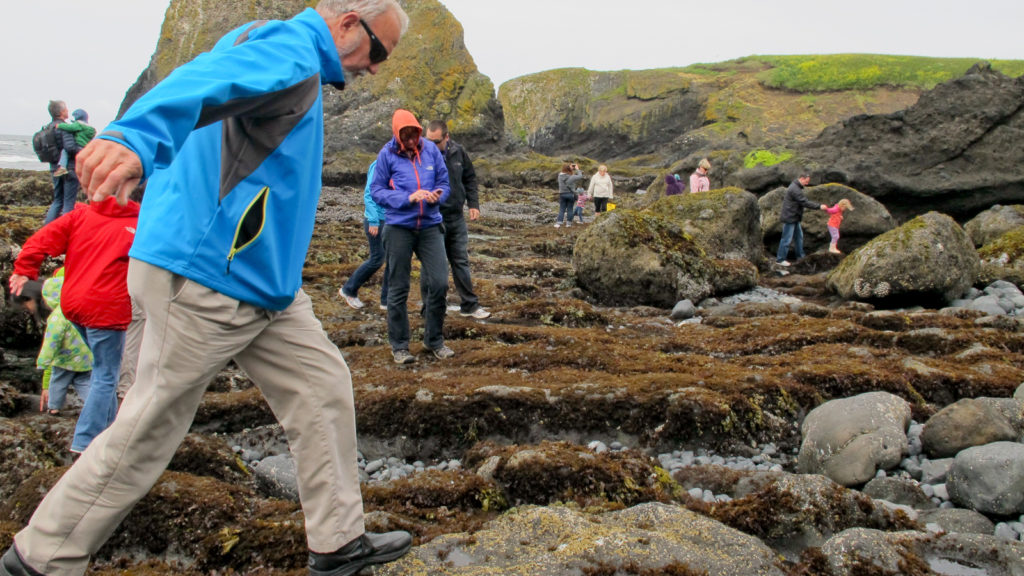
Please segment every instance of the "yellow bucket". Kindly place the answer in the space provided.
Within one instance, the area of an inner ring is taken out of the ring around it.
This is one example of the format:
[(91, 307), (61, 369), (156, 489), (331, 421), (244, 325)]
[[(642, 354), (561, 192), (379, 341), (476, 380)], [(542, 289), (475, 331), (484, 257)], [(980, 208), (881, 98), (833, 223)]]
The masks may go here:
[(606, 206), (607, 210), (609, 210), (610, 211), (615, 209), (616, 207), (617, 206), (613, 203), (608, 203)]

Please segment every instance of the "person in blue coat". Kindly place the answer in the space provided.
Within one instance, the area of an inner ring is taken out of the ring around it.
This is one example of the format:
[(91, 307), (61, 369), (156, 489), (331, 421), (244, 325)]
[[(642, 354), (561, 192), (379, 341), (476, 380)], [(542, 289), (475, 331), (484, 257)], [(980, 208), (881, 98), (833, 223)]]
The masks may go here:
[(340, 87), (363, 72), (376, 73), (408, 28), (408, 18), (396, 0), (323, 0), (287, 21), (254, 21), (227, 34), (209, 51), (173, 71), (84, 148), (76, 157), (81, 184), (94, 203), (114, 196), (121, 205), (142, 180), (148, 181), (127, 270), (129, 293), (146, 318), (135, 378), (112, 425), (95, 439), (47, 495), (0, 562), (0, 576), (38, 574), (83, 575), (90, 560), (129, 511), (155, 484), (191, 425), (209, 381), (232, 359), (245, 370), (261, 391), (286, 432), (295, 462), (312, 576), (355, 574), (367, 565), (395, 560), (410, 549), (412, 537), (405, 531), (366, 533), (360, 489), (353, 393), (350, 372), (339, 350), (326, 336), (302, 287), (302, 271), (312, 233), (320, 191), (324, 141), (322, 84)]
[[(373, 201), (371, 194), (371, 184), (376, 165), (375, 161), (370, 164), (367, 175), (367, 180), (364, 190), (364, 232), (367, 238), (369, 247), (369, 257), (356, 270), (347, 281), (339, 290), (339, 294), (346, 303), (353, 309), (360, 309), (364, 307), (364, 303), (358, 298), (358, 290), (384, 265), (385, 257), (381, 231), (386, 220), (386, 211)], [(388, 287), (387, 273), (384, 273), (380, 294), (380, 310), (386, 310)]]
[(386, 222), (383, 239), (386, 254), (388, 279), (388, 335), (395, 363), (412, 364), (416, 358), (409, 352), (410, 334), (407, 303), (410, 286), (412, 255), (416, 255), (421, 263), (420, 286), (423, 299), (424, 347), (438, 359), (451, 358), (455, 353), (445, 344), (442, 332), (446, 312), (447, 276), (448, 263), (445, 252), (441, 207), (451, 193), (445, 159), (435, 144), (422, 136), (423, 127), (411, 112), (400, 109), (395, 111), (392, 121), (393, 137), (378, 154), (371, 190), (372, 199), (386, 210)]

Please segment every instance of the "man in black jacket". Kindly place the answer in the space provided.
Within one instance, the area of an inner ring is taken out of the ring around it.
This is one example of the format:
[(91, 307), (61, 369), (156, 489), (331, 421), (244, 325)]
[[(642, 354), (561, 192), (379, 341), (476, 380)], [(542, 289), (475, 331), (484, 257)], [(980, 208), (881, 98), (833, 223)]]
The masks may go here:
[(479, 305), (478, 297), (473, 290), (469, 266), (468, 251), (468, 233), (464, 213), (464, 206), (468, 204), (470, 221), (480, 217), (477, 179), (469, 156), (461, 145), (451, 139), (446, 123), (441, 120), (433, 120), (427, 127), (426, 138), (434, 142), (444, 155), (449, 176), (450, 194), (447, 200), (440, 208), (443, 219), (445, 234), (444, 242), (447, 257), (452, 273), (456, 289), (461, 299), (460, 312), (462, 316), (484, 319), (490, 316), (490, 312)]
[(789, 185), (785, 193), (781, 209), (780, 220), (783, 225), (782, 233), (776, 259), (777, 263), (782, 266), (789, 266), (790, 264), (786, 259), (790, 244), (794, 239), (797, 259), (802, 259), (805, 255), (803, 247), (803, 234), (801, 224), (804, 208), (826, 210), (827, 206), (823, 204), (816, 204), (807, 199), (803, 189), (810, 183), (810, 175), (803, 173)]

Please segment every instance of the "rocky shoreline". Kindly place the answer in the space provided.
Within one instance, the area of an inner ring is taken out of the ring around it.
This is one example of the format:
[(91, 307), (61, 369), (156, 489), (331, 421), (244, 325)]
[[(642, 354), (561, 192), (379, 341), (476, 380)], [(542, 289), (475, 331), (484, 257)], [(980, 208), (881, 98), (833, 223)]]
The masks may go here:
[[(509, 188), (486, 190), (483, 219), (470, 225), (475, 280), (482, 302), (495, 314), (485, 322), (449, 316), (444, 333), (457, 356), (441, 363), (421, 356), (408, 368), (389, 363), (383, 317), (377, 310), (350, 310), (335, 296), (338, 285), (364, 257), (359, 189), (326, 188), (304, 277), (327, 334), (343, 351), (354, 377), (368, 529), (408, 529), (417, 536), (413, 554), (376, 574), (1022, 574), (1021, 514), (980, 513), (955, 500), (947, 478), (955, 455), (934, 457), (923, 440), (930, 422), (959, 401), (1010, 402), (1024, 378), (1024, 327), (1013, 283), (979, 285), (954, 306), (893, 308), (842, 299), (826, 288), (826, 278), (844, 257), (816, 252), (784, 274), (761, 261), (756, 287), (695, 301), (689, 319), (649, 305), (606, 305), (582, 286), (571, 261), (612, 219), (609, 215), (572, 230), (554, 229), (551, 191)], [(191, 432), (166, 473), (95, 558), (91, 574), (306, 573), (301, 511), (288, 493), (288, 452), (270, 411), (245, 375), (231, 366), (212, 383)], [(11, 464), (0, 470), (0, 547), (7, 544), (66, 465), (66, 445), (73, 420), (33, 412), (38, 377), (33, 366), (29, 335), (6, 342), (0, 374), (0, 459)], [(829, 404), (881, 392), (905, 404), (904, 436), (888, 444), (900, 457), (850, 486), (800, 470), (807, 415)], [(41, 220), (44, 206), (0, 206), (0, 238), (16, 246)], [(623, 215), (647, 200), (625, 196), (619, 202)], [(5, 326), (25, 326), (25, 318), (5, 309)]]

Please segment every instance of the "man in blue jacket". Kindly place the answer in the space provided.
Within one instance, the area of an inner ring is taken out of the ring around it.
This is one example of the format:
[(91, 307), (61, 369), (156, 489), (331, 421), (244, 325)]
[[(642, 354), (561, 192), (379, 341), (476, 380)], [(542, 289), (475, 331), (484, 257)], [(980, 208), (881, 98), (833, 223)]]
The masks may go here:
[(399, 109), (394, 113), (392, 121), (393, 137), (378, 154), (371, 189), (372, 199), (387, 211), (383, 239), (387, 262), (388, 286), (387, 307), (389, 340), (396, 364), (409, 364), (415, 361), (409, 350), (410, 333), (407, 306), (410, 284), (412, 256), (415, 252), (421, 263), (420, 279), (424, 322), (424, 346), (438, 359), (450, 358), (455, 354), (444, 342), (442, 330), (446, 311), (447, 269), (440, 207), (450, 195), (449, 180), (445, 161), (437, 147), (422, 136), (422, 126), (411, 112)]
[(287, 433), (295, 459), (313, 575), (353, 575), (367, 565), (394, 560), (407, 552), (412, 540), (407, 532), (365, 533), (357, 463), (354, 403), (349, 371), (338, 349), (327, 339), (301, 286), (301, 272), (312, 233), (321, 184), (323, 140), (322, 84), (342, 85), (363, 72), (375, 73), (406, 31), (409, 19), (395, 0), (321, 0), (316, 9), (308, 9), (288, 21), (255, 21), (228, 34), (210, 51), (174, 71), (78, 154), (78, 176), (94, 202), (114, 195), (122, 203), (143, 178), (148, 182), (128, 271), (128, 289), (146, 317), (136, 376), (113, 425), (94, 440), (41, 503), (0, 563), (0, 576), (39, 574), (78, 575), (134, 504), (146, 494), (164, 470), (190, 426), (209, 380), (233, 358), (259, 387)]

